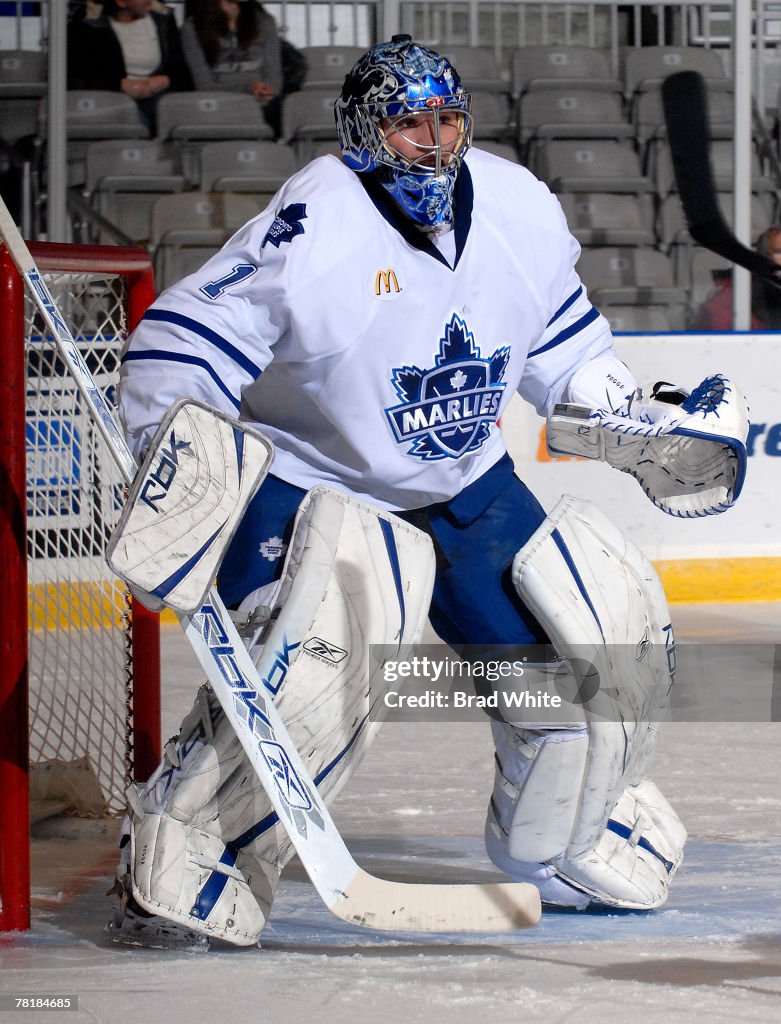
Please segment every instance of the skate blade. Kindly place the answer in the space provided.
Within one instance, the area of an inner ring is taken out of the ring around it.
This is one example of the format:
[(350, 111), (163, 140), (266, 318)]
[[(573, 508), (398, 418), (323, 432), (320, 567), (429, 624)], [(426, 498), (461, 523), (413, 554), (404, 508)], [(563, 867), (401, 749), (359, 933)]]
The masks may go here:
[(116, 925), (114, 921), (109, 921), (104, 930), (112, 943), (119, 945), (153, 949), (171, 950), (180, 952), (207, 953), (210, 948), (210, 940), (208, 936), (195, 934), (188, 936), (169, 934), (161, 927), (149, 927), (136, 930), (124, 928)]

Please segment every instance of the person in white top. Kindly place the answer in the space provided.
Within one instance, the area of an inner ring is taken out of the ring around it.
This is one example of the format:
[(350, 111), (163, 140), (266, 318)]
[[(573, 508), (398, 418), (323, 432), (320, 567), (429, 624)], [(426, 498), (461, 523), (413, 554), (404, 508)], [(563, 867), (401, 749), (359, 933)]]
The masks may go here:
[(154, 136), (156, 130), (155, 111), (157, 100), (167, 91), (187, 91), (193, 88), (192, 77), (184, 56), (177, 26), (172, 12), (150, 0), (105, 0), (98, 16), (74, 21), (69, 25), (68, 56), (68, 89), (92, 89), (121, 91), (137, 102), (140, 116)]
[[(132, 450), (141, 457), (171, 402), (190, 395), (261, 430), (275, 445), (272, 468), (240, 525), (219, 571), (218, 585), (226, 604), (251, 618), (280, 579), (297, 509), (308, 490), (321, 484), (404, 518), (430, 534), (438, 559), (429, 620), (440, 638), (474, 664), (525, 645), (550, 646), (560, 633), (540, 602), (535, 613), (513, 573), (514, 558), (536, 537), (552, 536), (558, 547), (562, 572), (567, 603), (579, 600), (605, 645), (613, 635), (596, 595), (630, 570), (615, 557), (605, 574), (579, 568), (579, 553), (596, 543), (596, 513), (552, 520), (514, 470), (499, 422), (515, 392), (547, 416), (561, 403), (577, 403), (618, 416), (630, 416), (637, 389), (630, 370), (616, 357), (608, 323), (592, 305), (574, 268), (580, 252), (555, 196), (525, 168), (473, 147), (470, 99), (450, 61), (403, 35), (369, 49), (348, 75), (334, 109), (343, 159), (323, 155), (292, 176), (269, 204), (200, 269), (160, 295), (126, 344), (121, 375), (121, 415)], [(600, 761), (590, 723), (566, 719), (537, 725), (495, 715), (492, 725), (497, 752), (496, 782), (485, 835), (490, 856), (512, 878), (536, 882), (546, 903), (577, 908), (602, 905), (650, 909), (664, 902), (686, 835), (673, 810), (643, 773), (655, 731), (647, 722), (600, 739), (606, 760)], [(122, 870), (123, 912), (112, 925), (115, 935), (160, 934), (159, 914), (189, 931), (243, 943), (254, 941), (260, 925), (240, 929), (224, 907), (240, 898), (223, 865), (244, 877), (265, 919), (290, 848), (255, 783), (254, 802), (240, 826), (217, 827), (215, 793), (204, 795), (212, 816), (182, 807), (159, 782), (194, 777), (185, 753), (203, 718), (194, 711), (184, 725), (175, 749), (134, 808), (134, 821), (191, 822), (179, 847), (190, 849), (196, 827), (221, 838), (222, 866), (202, 873), (189, 889), (183, 868), (180, 898), (137, 887), (128, 856)], [(362, 720), (340, 731), (317, 780), (324, 792), (361, 747)], [(661, 588), (649, 564), (644, 578), (657, 618), (642, 616), (647, 641), (672, 635)], [(617, 626), (625, 627), (632, 599), (606, 594)], [(614, 686), (635, 692), (625, 678)], [(241, 785), (254, 785), (248, 769)], [(221, 788), (222, 807), (232, 802)]]

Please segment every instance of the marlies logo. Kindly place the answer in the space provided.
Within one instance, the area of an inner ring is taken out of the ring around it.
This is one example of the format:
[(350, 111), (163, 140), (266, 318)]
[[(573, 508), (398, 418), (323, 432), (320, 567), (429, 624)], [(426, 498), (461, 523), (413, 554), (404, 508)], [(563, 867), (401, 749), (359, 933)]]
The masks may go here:
[(407, 453), (427, 461), (449, 458), (454, 459), (480, 448), (488, 438), (491, 426), (496, 420), (505, 385), (502, 381), (509, 359), (510, 348), (506, 346), (496, 350), (489, 358), (483, 358), (466, 324), (455, 313), (445, 330), (433, 368), (426, 371), (410, 365), (393, 370), (393, 385), (402, 403), (384, 410), (398, 443), (413, 442)]
[(401, 293), (401, 290), (396, 273), (391, 267), (387, 269), (381, 269), (376, 272), (374, 283), (374, 295), (380, 298), (392, 298)]
[(262, 557), (270, 561), (278, 559), (284, 552), (286, 548), (281, 538), (274, 536), (263, 542), (259, 546), (259, 552)]
[(269, 242), (277, 248), (284, 242), (291, 242), (294, 237), (303, 234), (305, 230), (301, 222), (306, 218), (306, 204), (294, 203), (280, 210), (264, 238), (261, 244), (261, 249)]
[(342, 661), (347, 657), (348, 651), (318, 637), (312, 637), (303, 644), (303, 650), (314, 657), (332, 664), (337, 664)]

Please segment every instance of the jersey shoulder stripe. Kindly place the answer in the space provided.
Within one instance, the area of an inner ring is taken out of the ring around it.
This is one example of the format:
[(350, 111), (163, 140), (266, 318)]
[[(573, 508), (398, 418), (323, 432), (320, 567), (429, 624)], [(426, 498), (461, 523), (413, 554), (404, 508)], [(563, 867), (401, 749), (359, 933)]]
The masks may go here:
[(193, 356), (156, 349), (138, 352), (132, 351), (125, 354), (122, 359), (122, 363), (147, 360), (153, 360), (184, 364), (197, 366), (205, 371), (219, 389), (238, 411), (241, 405), (241, 399), (234, 396), (214, 370), (208, 361)]
[(571, 338), (577, 334), (599, 317), (599, 311), (592, 306), (588, 312), (541, 347), (529, 353), (529, 358), (535, 357), (556, 347)]
[[(151, 308), (144, 316), (145, 320), (167, 323), (181, 327), (192, 332), (213, 345), (229, 357), (252, 377), (256, 378), (261, 374), (262, 370), (226, 339), (205, 325), (185, 315), (166, 310)], [(139, 352), (139, 357), (143, 356), (143, 352)]]

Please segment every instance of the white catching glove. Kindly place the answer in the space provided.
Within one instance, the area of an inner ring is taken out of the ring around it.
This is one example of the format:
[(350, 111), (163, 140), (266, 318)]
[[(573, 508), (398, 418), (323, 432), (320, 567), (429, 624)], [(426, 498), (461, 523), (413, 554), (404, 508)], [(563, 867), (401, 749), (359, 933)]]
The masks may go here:
[(547, 422), (547, 446), (551, 455), (571, 455), (600, 460), (635, 477), (650, 500), (667, 514), (682, 517), (696, 517), (721, 513), (737, 501), (745, 476), (747, 454), (748, 410), (744, 396), (728, 378), (718, 373), (708, 376), (690, 392), (662, 381), (635, 391), (614, 410), (579, 404), (557, 404)]

